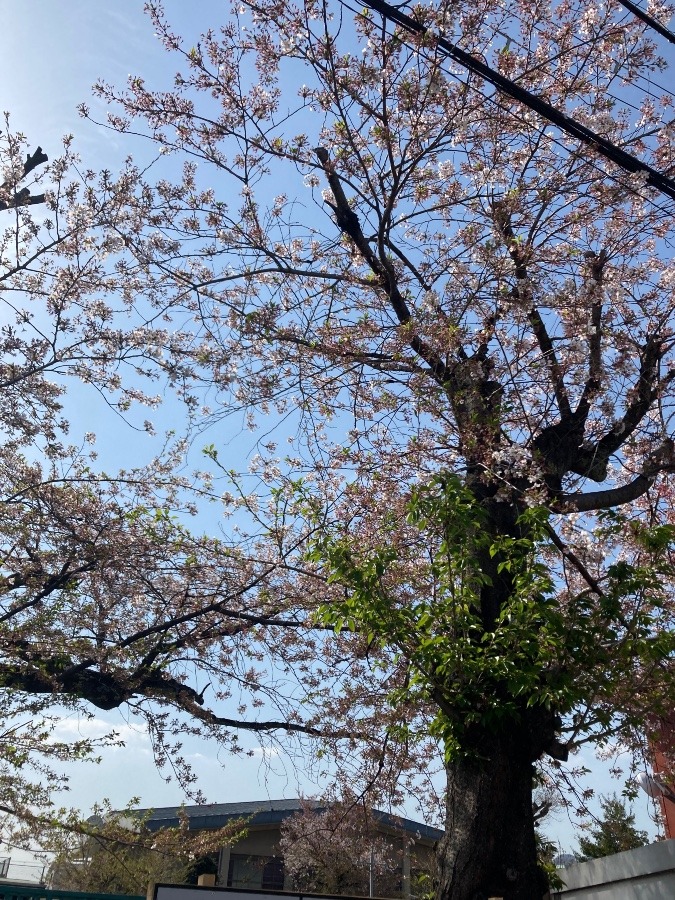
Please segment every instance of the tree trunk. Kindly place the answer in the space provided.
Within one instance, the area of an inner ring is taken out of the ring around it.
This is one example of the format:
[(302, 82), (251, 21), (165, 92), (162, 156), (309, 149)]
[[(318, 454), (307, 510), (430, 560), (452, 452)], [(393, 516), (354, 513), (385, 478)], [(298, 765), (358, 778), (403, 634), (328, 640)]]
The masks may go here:
[(484, 900), (491, 897), (501, 897), (505, 900), (540, 900), (547, 891), (546, 878), (538, 868), (532, 805), (533, 767), (531, 757), (531, 731), (520, 722), (505, 722), (500, 732), (482, 735), (473, 745), (480, 748), (475, 756), (460, 757), (447, 765), (448, 786), (445, 835), (438, 845), (438, 900)]

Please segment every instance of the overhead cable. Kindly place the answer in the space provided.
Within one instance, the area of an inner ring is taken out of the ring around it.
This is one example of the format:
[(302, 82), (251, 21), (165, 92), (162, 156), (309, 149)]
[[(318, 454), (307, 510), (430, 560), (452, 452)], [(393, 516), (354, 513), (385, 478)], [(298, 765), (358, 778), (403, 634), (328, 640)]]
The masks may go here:
[(629, 173), (645, 173), (646, 183), (669, 197), (675, 200), (675, 181), (659, 172), (633, 155), (628, 153), (607, 139), (556, 108), (539, 96), (527, 90), (429, 28), (382, 0), (362, 0), (367, 6), (412, 34), (430, 36), (446, 55), (467, 69), (489, 82), (502, 93), (530, 108), (568, 134), (578, 139)]
[(675, 44), (675, 34), (665, 27), (660, 22), (629, 0), (617, 0), (620, 4), (638, 18), (655, 30), (667, 40), (671, 43)]

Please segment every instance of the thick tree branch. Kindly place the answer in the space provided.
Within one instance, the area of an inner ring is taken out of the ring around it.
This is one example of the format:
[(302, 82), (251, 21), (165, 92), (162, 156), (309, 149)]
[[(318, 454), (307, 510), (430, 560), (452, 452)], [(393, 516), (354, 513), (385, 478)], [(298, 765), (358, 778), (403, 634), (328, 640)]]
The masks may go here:
[[(589, 363), (589, 376), (578, 409), (569, 420), (563, 420), (543, 430), (534, 443), (559, 481), (548, 486), (559, 496), (560, 481), (566, 473), (572, 472), (600, 483), (606, 479), (609, 459), (633, 434), (666, 386), (675, 379), (675, 369), (669, 371), (663, 378), (659, 378), (659, 364), (664, 353), (664, 346), (655, 338), (651, 336), (641, 348), (639, 375), (632, 392), (633, 400), (628, 403), (624, 414), (601, 439), (593, 443), (584, 440), (584, 429), (592, 394), (597, 389), (595, 382), (600, 366), (599, 333), (591, 347)], [(633, 488), (639, 492), (633, 496), (625, 485), (620, 489), (628, 498), (619, 502), (629, 502), (644, 493), (648, 488), (638, 481)], [(598, 500), (604, 492), (597, 492)]]
[[(379, 286), (386, 294), (401, 326), (412, 325), (412, 315), (390, 271), (381, 262), (364, 236), (358, 217), (351, 208), (345, 194), (340, 180), (325, 148), (317, 147), (314, 151), (321, 164), (334, 197), (335, 203), (327, 201), (329, 206), (333, 209), (336, 223), (342, 232), (351, 239), (378, 280)], [(435, 380), (441, 385), (445, 387), (453, 374), (426, 342), (413, 331), (407, 338), (410, 347), (427, 363)]]
[(647, 492), (655, 480), (655, 476), (638, 475), (633, 481), (619, 487), (577, 495), (569, 494), (560, 496), (554, 508), (567, 511), (588, 512), (603, 509), (610, 509), (634, 501)]
[(25, 177), (38, 166), (48, 161), (48, 156), (43, 152), (41, 147), (39, 145), (33, 154), (28, 153), (24, 166), (23, 177)]
[(628, 404), (624, 415), (597, 444), (598, 451), (607, 458), (617, 451), (633, 433), (649, 410), (663, 388), (675, 378), (675, 370), (671, 371), (662, 379), (658, 379), (658, 368), (664, 351), (661, 342), (652, 335), (641, 348), (640, 359), (640, 370), (634, 389), (634, 401)]
[(236, 720), (216, 715), (209, 709), (205, 709), (200, 706), (194, 707), (190, 705), (178, 704), (197, 719), (211, 725), (216, 725), (233, 729), (258, 733), (276, 731), (283, 731), (314, 736), (318, 736), (325, 733), (310, 726), (288, 721), (254, 721)]
[(45, 660), (43, 664), (24, 667), (5, 665), (0, 665), (0, 685), (33, 694), (62, 694), (76, 697), (104, 710), (115, 709), (136, 696), (171, 704), (206, 723), (256, 732), (266, 732), (280, 730), (317, 735), (316, 729), (298, 723), (286, 721), (244, 721), (222, 717), (205, 708), (202, 695), (189, 686), (159, 671), (135, 677), (124, 672), (115, 673), (87, 670), (77, 673), (75, 677), (66, 678), (59, 672), (49, 672), (49, 660)]
[[(530, 301), (527, 316), (547, 367), (561, 418), (566, 419), (572, 416), (572, 412), (567, 391), (562, 374), (562, 370), (551, 339), (542, 317), (537, 308)], [(515, 276), (518, 283), (511, 289), (511, 295), (516, 302), (521, 303), (527, 300), (519, 286), (524, 284), (528, 281), (527, 255), (522, 249), (513, 229), (510, 212), (503, 202), (497, 201), (492, 206), (494, 223), (504, 243), (515, 268)]]
[(448, 394), (452, 404), (461, 438), (462, 452), (466, 455), (470, 469), (484, 471), (483, 460), (486, 453), (500, 442), (499, 411), (503, 390), (502, 385), (491, 379), (486, 344), (470, 357), (460, 348), (458, 361), (452, 366), (447, 365), (415, 331), (413, 317), (398, 287), (394, 271), (389, 263), (378, 257), (364, 236), (358, 217), (350, 207), (339, 178), (325, 148), (319, 147), (314, 150), (320, 161), (336, 202), (327, 202), (334, 212), (337, 225), (353, 242), (377, 279), (380, 289), (384, 291), (401, 326), (406, 326), (406, 338), (409, 346), (430, 367), (430, 373)]
[(14, 604), (5, 612), (0, 615), (0, 624), (12, 619), (28, 608), (34, 607), (56, 591), (65, 588), (80, 576), (92, 570), (97, 565), (97, 560), (90, 560), (75, 568), (69, 568), (71, 560), (67, 561), (60, 573), (51, 575), (41, 572), (35, 572), (28, 574), (15, 574), (5, 579), (4, 584), (8, 591), (17, 590), (28, 587), (31, 581), (37, 580), (40, 588), (31, 596)]
[[(31, 195), (29, 188), (25, 188), (13, 194), (8, 200), (0, 200), (0, 211), (15, 208), (21, 206), (41, 204), (45, 202), (45, 194)], [(27, 158), (25, 162), (22, 177), (23, 179), (38, 166), (48, 161), (48, 157), (43, 151), (39, 145), (33, 154), (27, 154)], [(17, 186), (6, 181), (0, 187), (0, 192), (10, 191)]]
[(589, 251), (586, 257), (592, 280), (591, 290), (592, 300), (588, 326), (589, 334), (588, 376), (575, 414), (576, 418), (583, 422), (585, 426), (591, 407), (592, 400), (600, 388), (602, 368), (601, 337), (602, 295), (603, 273), (607, 258), (604, 248), (599, 255)]
[(20, 191), (9, 201), (0, 201), (0, 211), (17, 208), (21, 206), (36, 205), (44, 203), (46, 198), (44, 194), (34, 195), (30, 195), (29, 189), (25, 188)]
[(671, 471), (675, 468), (675, 442), (667, 439), (652, 456), (641, 474), (625, 485), (594, 492), (578, 494), (559, 494), (553, 508), (568, 512), (572, 510), (579, 512), (586, 512), (604, 509), (610, 509), (634, 501), (646, 493), (652, 485), (660, 472)]

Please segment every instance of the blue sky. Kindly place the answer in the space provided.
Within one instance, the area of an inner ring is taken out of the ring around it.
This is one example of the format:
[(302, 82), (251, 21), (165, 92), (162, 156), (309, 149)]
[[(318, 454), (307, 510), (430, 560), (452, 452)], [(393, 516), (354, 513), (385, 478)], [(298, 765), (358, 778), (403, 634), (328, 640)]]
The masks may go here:
[(118, 4), (78, 1), (63, 3), (33, 2), (21, 3), (3, 0), (2, 7), (4, 27), (0, 36), (0, 64), (3, 70), (0, 82), (0, 98), (3, 111), (10, 111), (13, 127), (25, 133), (30, 142), (40, 143), (48, 153), (54, 153), (63, 132), (76, 132), (80, 149), (84, 156), (105, 154), (111, 161), (121, 148), (110, 134), (105, 138), (90, 128), (83, 128), (76, 111), (77, 103), (89, 98), (91, 85), (99, 75), (116, 82), (123, 81), (140, 61), (160, 67), (162, 60), (161, 49), (153, 42), (152, 31), (142, 12), (142, 3), (135, 1)]
[[(129, 148), (112, 133), (83, 123), (75, 110), (79, 102), (91, 102), (91, 86), (98, 77), (121, 86), (129, 75), (141, 72), (149, 79), (164, 85), (174, 72), (171, 61), (153, 35), (151, 23), (144, 13), (142, 0), (123, 0), (115, 4), (92, 0), (66, 0), (62, 2), (1, 0), (3, 27), (0, 37), (0, 109), (10, 112), (15, 129), (25, 133), (29, 141), (41, 144), (47, 152), (54, 152), (62, 134), (69, 132), (76, 134), (80, 152), (88, 163), (112, 164), (124, 158)], [(173, 1), (165, 5), (180, 30), (197, 35), (201, 26), (212, 22), (222, 4), (208, 0), (188, 4)]]
[[(108, 130), (83, 121), (76, 112), (77, 104), (86, 100), (97, 111), (89, 89), (98, 76), (121, 86), (130, 73), (143, 75), (150, 84), (167, 84), (173, 75), (173, 63), (154, 37), (141, 0), (122, 0), (116, 3), (99, 0), (0, 0), (3, 27), (0, 31), (0, 109), (10, 112), (13, 129), (24, 133), (33, 149), (39, 143), (50, 156), (57, 155), (61, 134), (72, 132), (87, 166), (116, 168), (134, 146)], [(148, 737), (123, 719), (107, 714), (89, 727), (98, 728), (111, 721), (122, 729), (127, 747), (107, 752), (100, 767), (73, 767), (73, 786), (67, 801), (86, 810), (104, 795), (120, 805), (137, 794), (143, 806), (173, 805), (183, 799), (177, 785), (163, 782), (153, 767)], [(193, 760), (209, 799), (222, 802), (297, 795), (299, 790), (310, 795), (321, 789), (281, 756), (264, 756), (253, 737), (245, 744), (252, 756), (218, 760), (211, 748), (202, 744), (186, 745), (186, 755)], [(166, 9), (177, 29), (196, 38), (201, 27), (216, 23), (224, 4), (210, 0), (182, 2), (166, 2)], [(594, 769), (590, 782), (598, 793), (609, 793), (621, 787), (609, 778), (607, 766), (595, 763), (589, 750), (581, 758)], [(555, 815), (545, 830), (567, 850), (576, 846), (572, 827), (564, 814)], [(640, 827), (650, 828), (648, 798), (640, 796), (635, 807)], [(64, 735), (84, 727), (70, 717), (62, 725)]]
[[(73, 133), (84, 164), (94, 167), (119, 167), (131, 147), (112, 132), (82, 120), (77, 112), (77, 104), (86, 100), (95, 113), (97, 103), (91, 99), (91, 86), (98, 77), (122, 86), (129, 74), (142, 73), (151, 83), (166, 84), (173, 75), (173, 63), (153, 35), (152, 27), (139, 0), (114, 3), (85, 0), (63, 2), (18, 2), (1, 0), (0, 7), (4, 27), (0, 32), (0, 110), (10, 112), (12, 129), (25, 133), (32, 150), (39, 144), (52, 157), (58, 154), (62, 134)], [(99, 766), (71, 765), (72, 789), (62, 802), (87, 810), (104, 796), (121, 805), (136, 795), (144, 806), (174, 805), (185, 799), (175, 782), (166, 784), (154, 768), (149, 738), (138, 726), (119, 715), (105, 714), (87, 725), (71, 715), (65, 718), (59, 731), (64, 738), (85, 731), (100, 735), (113, 723), (125, 741), (125, 747), (108, 751)], [(229, 802), (317, 793), (321, 788), (280, 755), (263, 751), (254, 738), (241, 737), (248, 755), (218, 759), (214, 749), (195, 741), (184, 753), (201, 776), (200, 783), (211, 801)], [(208, 23), (221, 5), (214, 2), (166, 4), (185, 34)], [(105, 421), (106, 414), (93, 397), (84, 398), (82, 431), (92, 429), (92, 418)], [(102, 462), (111, 452), (99, 436)], [(115, 460), (122, 466), (129, 460)]]

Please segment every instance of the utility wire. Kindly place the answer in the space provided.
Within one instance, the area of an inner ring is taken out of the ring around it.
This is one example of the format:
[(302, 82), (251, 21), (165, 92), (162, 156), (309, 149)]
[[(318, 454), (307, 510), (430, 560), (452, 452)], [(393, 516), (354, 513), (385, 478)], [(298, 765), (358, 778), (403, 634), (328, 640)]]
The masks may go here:
[[(598, 161), (588, 156), (585, 161), (587, 165), (596, 170), (599, 176), (621, 185), (623, 189), (642, 201), (647, 202), (665, 217), (671, 220), (675, 213), (675, 208), (670, 205), (661, 205), (654, 197), (647, 197), (641, 192), (622, 181), (615, 175), (602, 168)], [(480, 96), (484, 102), (491, 104), (497, 109), (513, 118), (527, 128), (531, 128), (533, 123), (524, 119), (517, 111), (499, 102), (497, 93), (487, 94), (474, 85), (469, 84), (471, 80), (462, 78), (456, 71), (442, 69), (447, 76), (452, 78)], [(346, 9), (353, 13), (355, 17), (367, 19), (367, 15), (364, 11), (364, 7), (359, 3), (356, 7), (348, 0), (340, 0), (340, 4)], [(549, 133), (546, 138), (554, 145), (560, 148), (567, 157), (572, 151), (562, 140)]]
[[(632, 77), (649, 85), (649, 89), (645, 87), (638, 88), (654, 99), (659, 99), (657, 95), (651, 92), (651, 88), (656, 88), (675, 99), (675, 92), (671, 90), (650, 76), (648, 77), (639, 73), (634, 73)], [(497, 34), (524, 50), (528, 49), (526, 45), (521, 42), (513, 35), (497, 30)], [(585, 41), (581, 44), (572, 44), (565, 53), (556, 54), (556, 57), (570, 54), (589, 42)], [(544, 29), (537, 23), (531, 23), (534, 30), (541, 35), (545, 34)], [(514, 10), (513, 17), (524, 25), (524, 19)], [(622, 103), (628, 102), (610, 93), (610, 96)], [(537, 64), (536, 69), (544, 68), (546, 61)], [(627, 16), (616, 24), (620, 29)], [(522, 78), (524, 74), (528, 74), (534, 69), (529, 69), (518, 77)], [(675, 34), (672, 34), (673, 41), (675, 44)], [(631, 82), (631, 86), (636, 86), (635, 82)], [(622, 63), (619, 68), (624, 68)], [(616, 69), (615, 74), (620, 70)], [(621, 0), (617, 0), (620, 4)]]
[[(631, 109), (640, 114), (644, 113), (643, 109), (625, 98), (613, 93), (606, 87), (604, 91), (605, 95), (623, 106)], [(654, 80), (638, 73), (634, 76), (637, 80), (646, 82), (652, 88), (657, 88), (664, 93), (675, 99), (675, 93)], [(523, 51), (528, 52), (528, 46), (511, 35), (497, 30), (498, 34)], [(645, 135), (636, 134), (617, 145), (622, 148), (637, 140), (644, 139)], [(651, 90), (645, 87), (638, 88), (646, 96), (654, 100), (660, 100), (659, 96)], [(516, 84), (524, 77), (535, 69), (527, 69), (515, 78)], [(567, 52), (567, 54), (573, 53), (579, 45), (572, 45)], [(675, 124), (675, 118), (663, 124), (667, 126)], [(664, 174), (669, 175), (675, 164), (665, 170)], [(536, 69), (544, 68), (546, 62), (537, 64)], [(538, 32), (543, 32), (535, 23), (534, 29)], [(516, 13), (515, 18), (522, 23), (522, 19)], [(653, 134), (656, 130), (651, 130), (647, 136)], [(636, 86), (634, 81), (631, 86)], [(618, 73), (618, 68), (614, 74)]]
[[(585, 160), (585, 164), (598, 172), (599, 177), (607, 179), (621, 185), (623, 189), (636, 198), (648, 203), (666, 218), (672, 219), (675, 214), (675, 207), (669, 205), (663, 205), (652, 197), (645, 197), (644, 194), (622, 181), (614, 174), (603, 169), (597, 160), (588, 156)], [(476, 86), (471, 84), (469, 78), (465, 79), (451, 69), (441, 69), (444, 73), (475, 93), (485, 102), (490, 104), (503, 113), (508, 115), (526, 128), (532, 128), (532, 122), (525, 119), (516, 111), (500, 102), (497, 93), (487, 94), (483, 92)], [(340, 0), (341, 5), (357, 17), (364, 18), (364, 8), (359, 4), (355, 6), (351, 4), (349, 0)], [(560, 139), (549, 133), (546, 139), (561, 150), (568, 157), (573, 151)]]
[(664, 37), (671, 43), (675, 44), (675, 35), (658, 21), (646, 12), (629, 0), (617, 0), (621, 5)]
[(429, 35), (446, 54), (465, 68), (483, 78), (503, 93), (533, 110), (568, 134), (578, 139), (625, 170), (632, 173), (646, 173), (646, 183), (675, 200), (675, 180), (669, 178), (614, 144), (610, 141), (554, 107), (537, 95), (520, 86), (451, 42), (382, 0), (364, 0), (365, 5), (377, 12), (385, 18), (397, 24), (410, 33), (418, 35)]
[[(639, 73), (632, 73), (632, 77), (640, 82), (645, 82), (649, 87), (638, 87), (645, 95), (657, 100), (660, 99), (657, 94), (653, 93), (652, 89), (657, 89), (675, 99), (675, 92), (654, 79), (650, 73), (649, 77)], [(521, 49), (527, 51), (529, 47), (507, 32), (496, 30), (497, 34)], [(580, 44), (573, 44), (566, 51), (555, 55), (553, 59), (574, 53), (578, 49), (583, 48), (589, 41), (585, 41)], [(534, 67), (523, 72), (515, 81), (519, 80), (524, 76), (537, 69), (545, 68), (546, 60), (539, 63)], [(545, 35), (544, 29), (537, 23), (531, 23), (534, 30), (541, 35)], [(628, 101), (610, 93), (609, 96), (621, 103), (632, 106)], [(514, 11), (513, 17), (522, 24), (525, 24), (523, 18)], [(625, 64), (620, 64), (613, 74), (616, 75)], [(627, 16), (616, 24), (620, 29)], [(637, 87), (636, 81), (632, 81), (630, 86)], [(675, 44), (675, 34), (673, 34), (673, 41)]]

